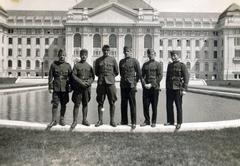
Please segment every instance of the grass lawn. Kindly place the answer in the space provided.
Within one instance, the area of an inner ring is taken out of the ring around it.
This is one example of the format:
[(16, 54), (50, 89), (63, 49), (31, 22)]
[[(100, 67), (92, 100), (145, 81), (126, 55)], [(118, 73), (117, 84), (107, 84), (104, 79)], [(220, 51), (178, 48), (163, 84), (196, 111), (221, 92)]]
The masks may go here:
[(227, 129), (216, 131), (200, 131), (188, 132), (166, 133), (89, 133), (48, 131), (39, 131), (16, 129), (0, 128), (0, 165), (75, 165), (117, 165), (121, 166), (136, 165), (141, 165), (145, 166), (150, 165), (217, 165), (227, 166), (232, 165), (240, 165), (240, 128)]

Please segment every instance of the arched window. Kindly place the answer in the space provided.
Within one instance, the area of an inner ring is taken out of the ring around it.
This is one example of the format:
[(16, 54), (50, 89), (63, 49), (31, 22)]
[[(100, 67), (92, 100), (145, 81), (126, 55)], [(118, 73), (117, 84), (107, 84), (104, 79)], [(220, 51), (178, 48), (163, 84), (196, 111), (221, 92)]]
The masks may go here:
[(21, 68), (22, 65), (21, 60), (18, 60), (17, 63), (17, 67), (20, 68)]
[(200, 66), (199, 62), (196, 62), (195, 67), (195, 71), (199, 71), (198, 72), (200, 71)]
[(144, 48), (152, 48), (152, 36), (150, 35), (145, 35), (144, 40)]
[(128, 35), (125, 36), (125, 41), (124, 46), (126, 46), (130, 48), (132, 48), (132, 36), (128, 34)]
[(26, 63), (26, 67), (27, 69), (31, 68), (31, 64), (30, 60), (27, 60)]
[(8, 67), (11, 68), (12, 68), (12, 60), (8, 60)]
[(79, 34), (75, 34), (74, 37), (74, 47), (81, 47), (81, 35)]
[(40, 64), (39, 60), (36, 60), (35, 63), (35, 68), (38, 68), (36, 69), (40, 68)]
[(101, 38), (99, 34), (95, 34), (93, 38), (93, 47), (96, 48), (101, 48)]
[(205, 64), (205, 71), (209, 71), (209, 65), (207, 61)]
[(110, 47), (115, 48), (117, 47), (117, 40), (116, 35), (112, 34), (109, 36), (109, 43)]
[(46, 59), (44, 62), (44, 69), (48, 69), (49, 67), (49, 63)]
[(190, 70), (191, 68), (191, 64), (192, 63), (188, 62), (186, 64), (187, 69)]

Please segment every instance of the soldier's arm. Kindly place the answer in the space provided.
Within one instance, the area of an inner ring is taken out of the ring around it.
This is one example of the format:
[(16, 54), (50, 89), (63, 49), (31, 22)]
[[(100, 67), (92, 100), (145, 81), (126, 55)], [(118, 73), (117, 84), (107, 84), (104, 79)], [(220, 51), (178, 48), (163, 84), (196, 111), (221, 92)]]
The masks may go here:
[(51, 64), (49, 72), (48, 82), (48, 86), (49, 90), (53, 90), (53, 77), (54, 79), (53, 74), (53, 64)]
[(114, 65), (114, 75), (117, 76), (119, 74), (118, 65), (115, 59), (115, 57), (113, 61)]
[(146, 74), (144, 71), (145, 63), (142, 67), (142, 73), (141, 71), (142, 75), (141, 80), (142, 87), (145, 87), (145, 83), (146, 84), (144, 79)]
[(98, 63), (99, 65), (98, 59), (94, 61), (93, 66), (94, 72), (96, 76), (99, 76), (99, 67)]
[(188, 89), (189, 75), (188, 71), (185, 64), (182, 64), (182, 72), (183, 70), (182, 74), (183, 82), (183, 86), (184, 90), (187, 90)]
[(90, 78), (88, 80), (88, 86), (90, 86), (93, 82), (95, 78), (94, 72), (92, 67), (91, 66), (90, 73)]
[(162, 66), (160, 63), (158, 63), (157, 68), (157, 83), (159, 84), (162, 79), (163, 75), (163, 71)]
[(136, 78), (136, 82), (140, 81), (138, 80), (140, 79), (141, 81), (141, 71), (139, 62), (135, 59), (135, 64)]
[(124, 60), (120, 60), (119, 64), (119, 68), (120, 76), (122, 77), (123, 72), (122, 71), (122, 66), (121, 68), (123, 61)]

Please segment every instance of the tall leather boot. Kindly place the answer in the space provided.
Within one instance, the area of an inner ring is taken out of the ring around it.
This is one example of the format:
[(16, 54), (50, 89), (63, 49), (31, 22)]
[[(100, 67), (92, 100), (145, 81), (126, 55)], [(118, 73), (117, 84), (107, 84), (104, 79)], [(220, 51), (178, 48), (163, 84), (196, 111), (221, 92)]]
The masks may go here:
[(90, 126), (89, 122), (87, 120), (88, 107), (87, 106), (83, 106), (82, 111), (83, 119), (82, 124), (86, 126)]
[(112, 127), (116, 127), (117, 126), (115, 122), (114, 121), (115, 109), (115, 105), (113, 104), (114, 105), (110, 105), (110, 124)]
[(72, 130), (73, 129), (76, 127), (77, 123), (78, 114), (79, 110), (79, 106), (75, 106), (74, 104), (73, 115), (73, 122), (71, 126)]
[(64, 116), (66, 111), (66, 105), (61, 105), (60, 116), (60, 118), (59, 125), (64, 126), (65, 126)]
[(99, 127), (99, 126), (103, 125), (102, 118), (103, 114), (102, 110), (102, 106), (98, 106), (98, 114), (99, 120), (95, 125), (95, 127)]
[(48, 126), (48, 127), (52, 127), (56, 125), (57, 125), (57, 107), (58, 106), (54, 105), (52, 107), (52, 120)]

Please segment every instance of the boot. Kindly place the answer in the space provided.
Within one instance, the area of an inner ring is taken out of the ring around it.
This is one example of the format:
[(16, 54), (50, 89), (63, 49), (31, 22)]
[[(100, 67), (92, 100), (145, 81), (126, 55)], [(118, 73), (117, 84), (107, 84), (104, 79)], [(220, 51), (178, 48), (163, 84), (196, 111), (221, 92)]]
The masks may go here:
[(57, 125), (57, 108), (54, 108), (53, 106), (52, 111), (52, 120), (48, 126), (50, 128)]
[(71, 126), (71, 129), (74, 129), (76, 127), (77, 123), (78, 114), (79, 110), (79, 107), (75, 106), (74, 105), (73, 116), (73, 122)]
[(95, 127), (99, 127), (99, 126), (103, 125), (102, 119), (103, 113), (101, 109), (103, 108), (99, 106), (98, 107), (98, 112), (99, 120), (95, 125)]
[(110, 105), (110, 124), (112, 127), (116, 127), (117, 126), (115, 122), (114, 121), (115, 107), (115, 105)]
[(83, 106), (82, 110), (83, 118), (82, 124), (86, 126), (90, 126), (89, 122), (87, 120), (87, 114), (88, 110), (87, 106)]
[(66, 111), (66, 105), (61, 105), (60, 116), (60, 118), (59, 125), (64, 126), (65, 126), (64, 116)]

